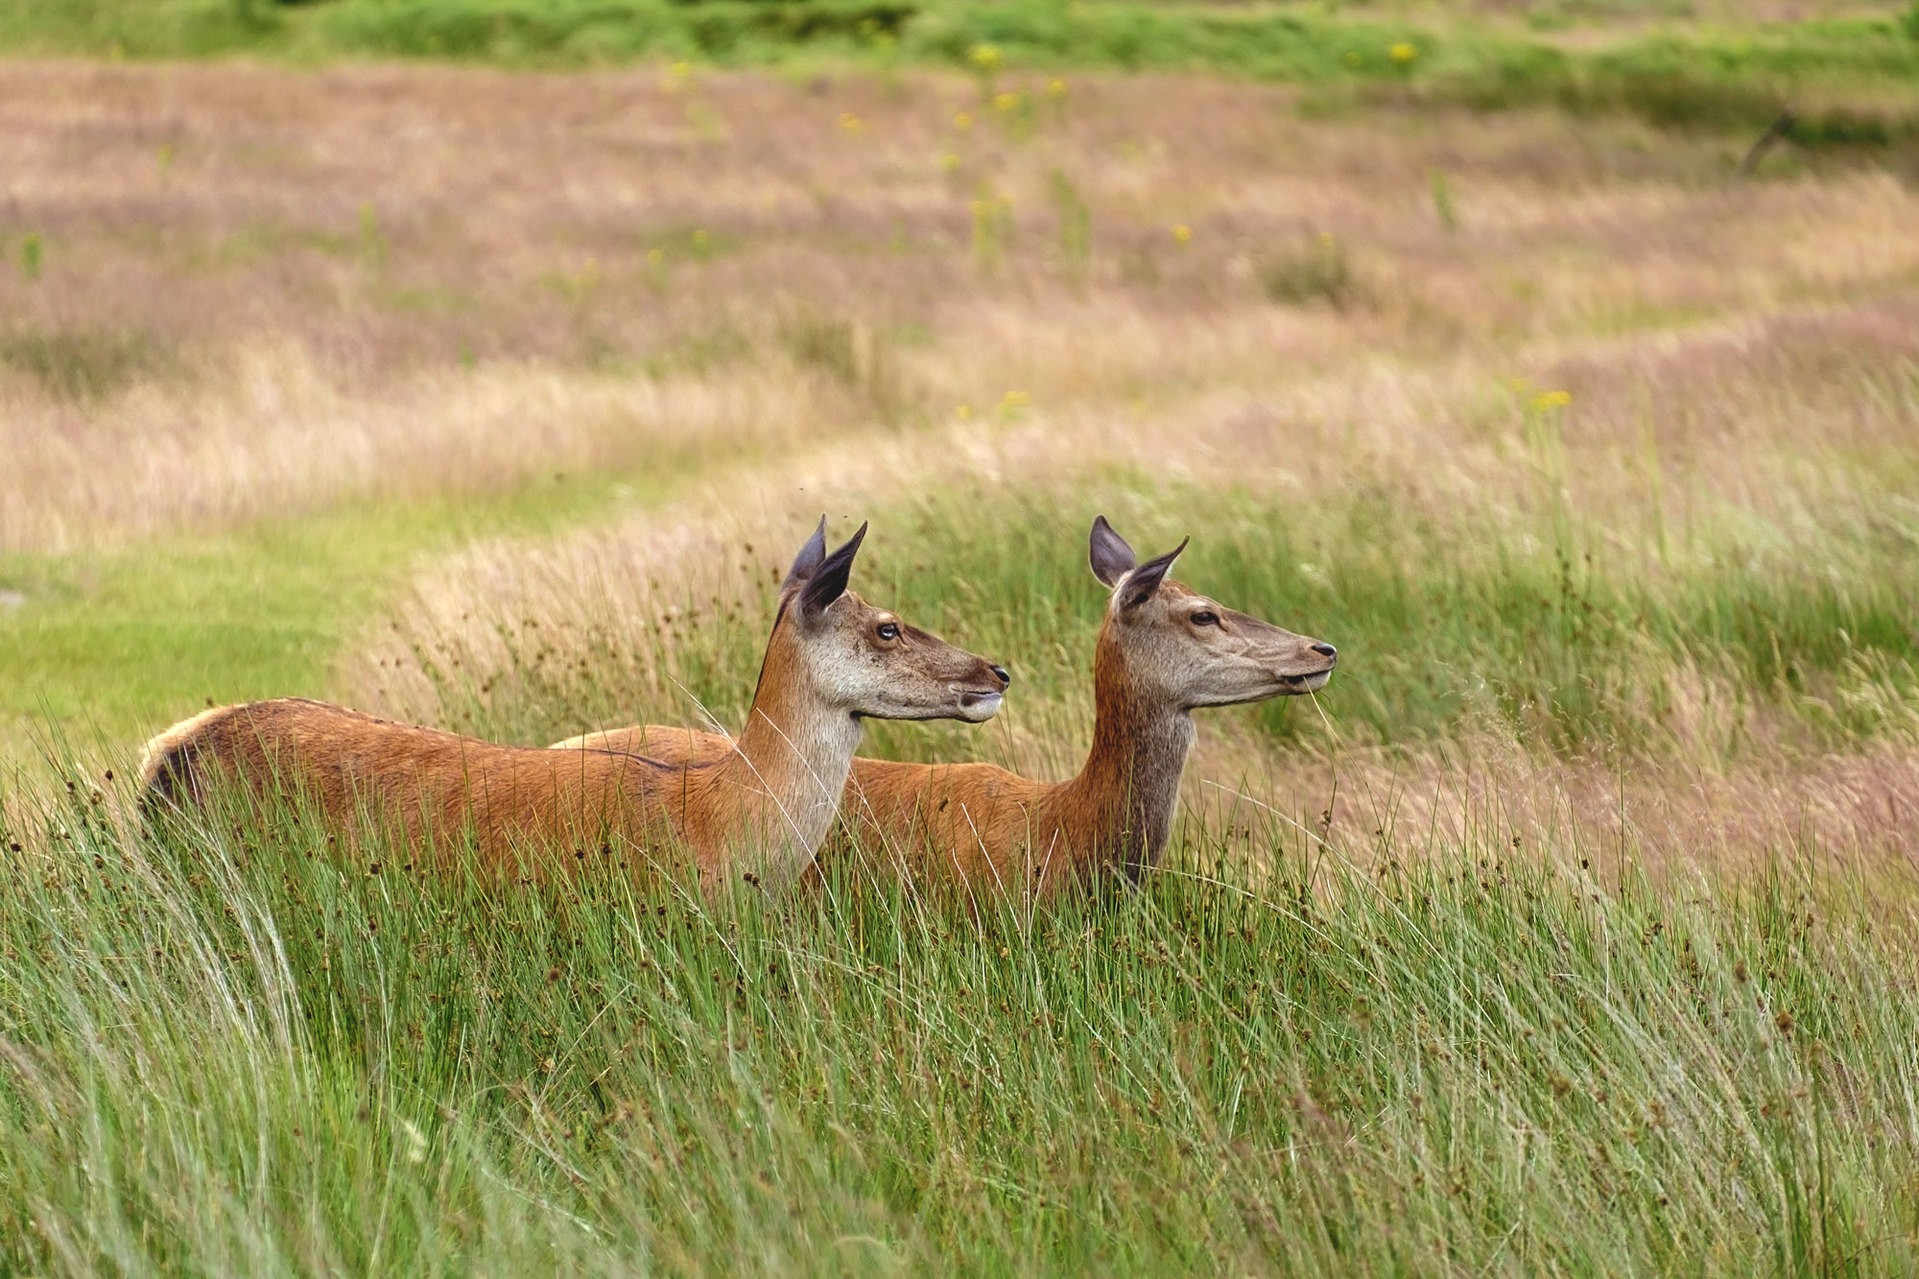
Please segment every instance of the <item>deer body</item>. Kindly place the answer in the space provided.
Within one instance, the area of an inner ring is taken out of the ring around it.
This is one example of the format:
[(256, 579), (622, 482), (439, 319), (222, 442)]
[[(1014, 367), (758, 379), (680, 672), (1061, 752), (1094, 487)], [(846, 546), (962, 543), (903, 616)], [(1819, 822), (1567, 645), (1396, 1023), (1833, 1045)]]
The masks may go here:
[(924, 883), (957, 882), (972, 890), (1030, 891), (1043, 896), (1092, 872), (1117, 868), (1132, 876), (1156, 863), (1169, 840), (1183, 769), (1197, 731), (1189, 713), (1142, 704), (1129, 695), (1109, 648), (1096, 660), (1096, 721), (1092, 747), (1079, 773), (1064, 782), (1041, 782), (986, 763), (931, 765), (857, 759), (844, 807), (865, 848), (886, 847), (906, 860), (902, 869)]
[(670, 762), (610, 751), (563, 752), (499, 745), (297, 698), (258, 702), (210, 711), (175, 726), (150, 742), (141, 775), (149, 803), (197, 801), (215, 773), (236, 776), (259, 793), (294, 790), (340, 825), (368, 819), (411, 844), (469, 836), (485, 858), (499, 862), (529, 844), (569, 850), (621, 846), (668, 869), (687, 854), (709, 888), (741, 869), (777, 883), (802, 871), (831, 827), (860, 737), (861, 717), (986, 719), (996, 712), (1007, 681), (1001, 669), (904, 624), (844, 589), (865, 526), (845, 547), (826, 557), (822, 533), (809, 540), (788, 579), (744, 732), (722, 752)]
[[(1096, 718), (1092, 744), (1082, 769), (1068, 781), (1049, 783), (1028, 779), (988, 763), (931, 765), (856, 759), (843, 803), (843, 820), (867, 849), (884, 847), (909, 879), (920, 884), (960, 883), (976, 891), (989, 886), (1044, 895), (1091, 873), (1117, 869), (1134, 876), (1157, 862), (1169, 839), (1183, 768), (1196, 734), (1192, 709), (1315, 691), (1329, 679), (1337, 653), (1329, 646), (1219, 606), (1164, 576), (1179, 550), (1142, 566), (1101, 517), (1094, 524), (1090, 550), (1094, 572), (1114, 591), (1097, 642), (1094, 667)], [(572, 751), (645, 749), (670, 760), (710, 759), (729, 748), (726, 737), (655, 725), (571, 738), (557, 748)]]

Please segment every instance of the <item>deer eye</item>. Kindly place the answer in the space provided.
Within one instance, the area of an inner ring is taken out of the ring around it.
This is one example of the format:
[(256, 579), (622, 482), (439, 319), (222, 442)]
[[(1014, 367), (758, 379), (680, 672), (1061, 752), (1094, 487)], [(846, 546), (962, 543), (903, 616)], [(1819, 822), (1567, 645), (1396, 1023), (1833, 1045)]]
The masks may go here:
[(1189, 619), (1195, 626), (1218, 626), (1219, 618), (1214, 612), (1203, 610), (1192, 614)]
[(890, 641), (897, 640), (900, 635), (900, 628), (895, 622), (880, 623), (875, 632), (881, 640)]

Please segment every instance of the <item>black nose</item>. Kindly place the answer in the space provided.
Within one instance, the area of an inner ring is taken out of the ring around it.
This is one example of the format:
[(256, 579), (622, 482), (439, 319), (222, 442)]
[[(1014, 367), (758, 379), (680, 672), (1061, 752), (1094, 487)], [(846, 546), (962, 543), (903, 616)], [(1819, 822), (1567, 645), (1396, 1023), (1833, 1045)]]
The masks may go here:
[(993, 665), (989, 669), (996, 676), (1003, 686), (1010, 686), (1010, 675), (1004, 667), (997, 665)]
[(1320, 642), (1312, 645), (1312, 651), (1329, 658), (1336, 658), (1337, 654), (1336, 648), (1330, 644)]

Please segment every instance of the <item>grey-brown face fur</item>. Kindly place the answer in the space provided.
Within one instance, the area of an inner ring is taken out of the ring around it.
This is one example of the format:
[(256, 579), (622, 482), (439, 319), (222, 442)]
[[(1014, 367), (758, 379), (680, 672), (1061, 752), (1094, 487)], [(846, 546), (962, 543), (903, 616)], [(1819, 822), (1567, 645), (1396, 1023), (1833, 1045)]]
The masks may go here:
[(1232, 705), (1315, 691), (1327, 684), (1337, 660), (1329, 646), (1224, 606), (1176, 582), (1162, 581), (1149, 599), (1130, 607), (1114, 602), (1116, 629), (1135, 680), (1153, 685), (1184, 708)]
[(1009, 682), (1002, 668), (903, 621), (890, 611), (873, 606), (849, 590), (817, 617), (800, 620), (809, 637), (804, 649), (815, 687), (850, 713), (862, 717), (909, 720), (943, 718), (982, 722), (997, 713)]
[(1140, 691), (1165, 697), (1184, 709), (1238, 704), (1317, 691), (1327, 683), (1338, 660), (1334, 647), (1227, 607), (1165, 576), (1183, 547), (1139, 565), (1131, 549), (1100, 516), (1093, 527), (1090, 556), (1095, 574), (1114, 590), (1108, 607), (1113, 637), (1125, 654), (1128, 673)]
[(828, 555), (825, 551), (822, 529), (803, 547), (788, 578), (782, 603), (782, 628), (791, 628), (790, 654), (782, 655), (803, 669), (808, 686), (833, 707), (852, 716), (912, 720), (948, 718), (980, 723), (997, 712), (1010, 679), (1001, 667), (904, 622), (888, 610), (871, 605), (845, 586), (866, 526), (845, 545)]

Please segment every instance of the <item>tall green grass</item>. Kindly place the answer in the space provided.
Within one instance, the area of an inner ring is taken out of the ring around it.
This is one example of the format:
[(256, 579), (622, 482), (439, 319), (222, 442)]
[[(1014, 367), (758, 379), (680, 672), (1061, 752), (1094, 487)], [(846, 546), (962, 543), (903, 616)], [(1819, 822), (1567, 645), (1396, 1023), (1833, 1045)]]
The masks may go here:
[[(1919, 669), (1911, 644), (1912, 601), (1919, 599), (1919, 562), (1896, 524), (1833, 506), (1819, 524), (1790, 531), (1704, 510), (1688, 530), (1666, 532), (1646, 521), (1608, 523), (1549, 500), (1502, 510), (1426, 509), (1389, 490), (1362, 485), (1304, 502), (1113, 474), (1101, 478), (1102, 508), (1144, 556), (1195, 535), (1174, 576), (1229, 605), (1339, 646), (1341, 670), (1315, 707), (1287, 698), (1246, 713), (1277, 742), (1322, 741), (1329, 719), (1346, 742), (1408, 744), (1442, 739), (1487, 716), (1504, 721), (1524, 741), (1552, 752), (1622, 747), (1655, 755), (1683, 745), (1735, 759), (1749, 740), (1819, 749), (1911, 736), (1919, 726)], [(770, 621), (771, 589), (739, 559), (717, 562), (654, 603), (656, 612), (625, 614), (626, 599), (608, 599), (574, 630), (504, 616), (496, 656), (477, 656), (471, 643), (422, 637), (414, 658), (438, 690), (421, 717), (498, 740), (538, 742), (628, 722), (741, 724)], [(1090, 730), (1092, 646), (1108, 596), (1086, 569), (1085, 540), (1092, 513), (1047, 490), (955, 491), (878, 511), (854, 584), (866, 596), (1010, 666), (1016, 679), (1003, 718), (1054, 745), (1056, 767), (1071, 772)], [(1000, 724), (977, 729), (870, 724), (866, 752), (911, 758), (1000, 757)], [(1712, 741), (1678, 741), (1709, 699), (1726, 730)]]
[(151, 836), (117, 833), (84, 780), (60, 807), (15, 804), (0, 926), (0, 1269), (29, 1273), (913, 1272), (1615, 1273), (1900, 1272), (1919, 1264), (1919, 1067), (1906, 908), (1866, 905), (1862, 885), (1806, 879), (1792, 858), (1751, 882), (1660, 886), (1579, 869), (1580, 832), (1521, 858), (1495, 824), (1371, 873), (1283, 826), (1232, 834), (1182, 823), (1172, 864), (1144, 887), (1039, 913), (994, 903), (973, 914), (834, 883), (826, 895), (707, 907), (596, 858), (533, 885), (414, 870), (402, 849), (341, 853), (332, 833), (289, 812), (225, 808)]

